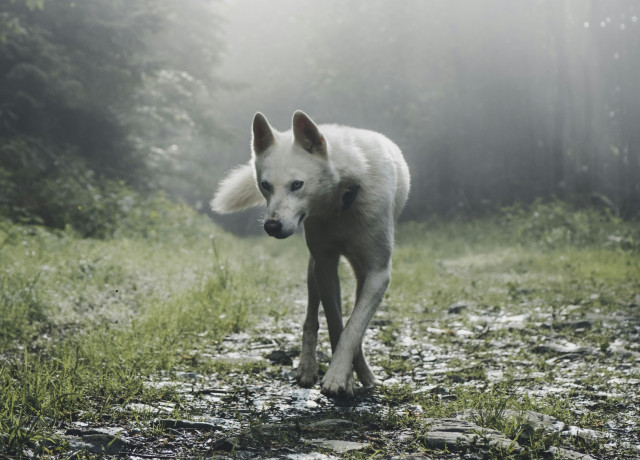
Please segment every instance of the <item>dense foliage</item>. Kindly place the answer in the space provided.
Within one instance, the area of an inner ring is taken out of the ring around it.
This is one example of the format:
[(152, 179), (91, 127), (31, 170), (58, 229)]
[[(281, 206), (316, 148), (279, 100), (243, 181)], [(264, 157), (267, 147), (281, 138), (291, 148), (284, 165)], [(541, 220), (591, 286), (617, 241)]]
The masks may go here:
[[(201, 2), (172, 0), (160, 3), (149, 0), (122, 1), (102, 0), (71, 2), (21, 0), (2, 3), (0, 10), (0, 186), (0, 212), (16, 220), (42, 223), (54, 227), (72, 226), (86, 236), (105, 236), (113, 229), (110, 221), (126, 210), (127, 187), (150, 189), (170, 177), (177, 189), (185, 169), (197, 170), (203, 143), (216, 131), (211, 111), (205, 107), (218, 83), (213, 72), (217, 62), (220, 47), (215, 18), (209, 5)], [(191, 33), (179, 33), (186, 21), (192, 25)], [(198, 66), (193, 66), (196, 51)], [(188, 183), (197, 182), (192, 176)]]

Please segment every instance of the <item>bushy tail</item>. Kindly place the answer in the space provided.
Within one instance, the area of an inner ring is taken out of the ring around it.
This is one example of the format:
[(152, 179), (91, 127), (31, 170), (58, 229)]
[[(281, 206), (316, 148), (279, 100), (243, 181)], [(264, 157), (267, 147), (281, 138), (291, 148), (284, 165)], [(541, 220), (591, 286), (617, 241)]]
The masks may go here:
[(241, 211), (253, 207), (263, 205), (265, 201), (257, 186), (254, 174), (254, 168), (252, 163), (247, 163), (231, 171), (226, 178), (222, 180), (215, 195), (210, 204), (213, 211), (220, 214), (226, 214)]

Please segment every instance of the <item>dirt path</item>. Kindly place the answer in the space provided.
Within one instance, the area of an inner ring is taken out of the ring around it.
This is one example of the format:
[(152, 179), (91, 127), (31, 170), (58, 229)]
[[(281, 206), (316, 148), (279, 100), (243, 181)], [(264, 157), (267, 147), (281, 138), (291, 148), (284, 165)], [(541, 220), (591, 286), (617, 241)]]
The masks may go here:
[[(175, 386), (183, 402), (143, 406), (128, 403), (121, 409), (132, 416), (127, 426), (90, 426), (82, 423), (67, 427), (61, 433), (76, 449), (134, 458), (169, 458), (191, 456), (232, 456), (238, 458), (271, 458), (316, 459), (379, 455), (384, 458), (516, 458), (533, 454), (547, 458), (636, 458), (640, 453), (640, 381), (638, 377), (640, 355), (634, 342), (640, 332), (640, 316), (627, 313), (575, 317), (569, 307), (559, 315), (544, 307), (527, 305), (510, 312), (465, 302), (451, 304), (436, 322), (396, 320), (387, 305), (378, 313), (365, 339), (374, 370), (385, 382), (384, 389), (360, 390), (353, 401), (329, 400), (318, 389), (300, 389), (294, 382), (304, 302), (298, 300), (296, 310), (282, 318), (267, 317), (251, 330), (227, 336), (222, 342), (198, 351), (198, 358), (216, 361), (217, 371), (208, 375), (181, 371), (147, 383), (156, 386)], [(593, 328), (604, 328), (614, 341), (595, 345), (578, 339)], [(328, 336), (321, 326), (319, 358), (321, 368), (329, 363)], [(139, 413), (154, 423), (134, 421)], [(506, 434), (490, 427), (503, 427)]]

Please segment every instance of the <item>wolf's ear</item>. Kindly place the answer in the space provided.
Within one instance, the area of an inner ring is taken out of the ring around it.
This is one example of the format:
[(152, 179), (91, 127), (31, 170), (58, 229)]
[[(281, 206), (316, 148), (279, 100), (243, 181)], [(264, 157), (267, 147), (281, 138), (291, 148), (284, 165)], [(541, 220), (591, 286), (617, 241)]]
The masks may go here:
[(252, 126), (252, 135), (253, 133), (252, 142), (253, 151), (257, 157), (261, 154), (276, 141), (271, 128), (266, 118), (262, 113), (259, 112), (255, 114)]
[(292, 123), (295, 142), (299, 144), (305, 150), (312, 154), (317, 153), (323, 155), (327, 155), (327, 145), (324, 137), (320, 132), (318, 128), (310, 118), (303, 111), (297, 111), (294, 113)]

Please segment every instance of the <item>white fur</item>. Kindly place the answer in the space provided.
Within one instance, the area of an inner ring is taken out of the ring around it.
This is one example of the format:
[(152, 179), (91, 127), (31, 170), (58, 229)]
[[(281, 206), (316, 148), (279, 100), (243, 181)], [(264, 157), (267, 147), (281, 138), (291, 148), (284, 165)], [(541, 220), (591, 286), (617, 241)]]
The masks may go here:
[(225, 179), (221, 182), (214, 199), (211, 200), (211, 208), (216, 212), (220, 214), (226, 214), (241, 211), (256, 206), (262, 205), (265, 201), (257, 186), (255, 176), (255, 169), (252, 163), (248, 163), (236, 168), (227, 175)]
[[(279, 238), (288, 237), (303, 221), (306, 240), (310, 253), (308, 269), (308, 309), (303, 329), (302, 348), (296, 379), (302, 387), (311, 387), (317, 379), (316, 352), (319, 304), (322, 303), (328, 325), (333, 353), (332, 361), (321, 383), (323, 393), (332, 396), (353, 396), (353, 369), (364, 386), (371, 386), (378, 382), (365, 360), (362, 347), (364, 333), (389, 284), (395, 222), (406, 201), (410, 185), (409, 171), (398, 147), (386, 137), (376, 132), (334, 125), (315, 125), (304, 113), (297, 111), (293, 118), (293, 128), (286, 132), (274, 131), (261, 113), (255, 116), (253, 126), (253, 155), (249, 163), (233, 171), (221, 184), (212, 202), (213, 209), (220, 213), (232, 212), (267, 202), (265, 230), (271, 223), (270, 234)], [(353, 269), (357, 281), (356, 301), (352, 314), (343, 328), (340, 288), (337, 269), (340, 256), (346, 257)], [(350, 205), (345, 206), (345, 196), (356, 197)], [(294, 181), (304, 182), (302, 186), (294, 191)]]

